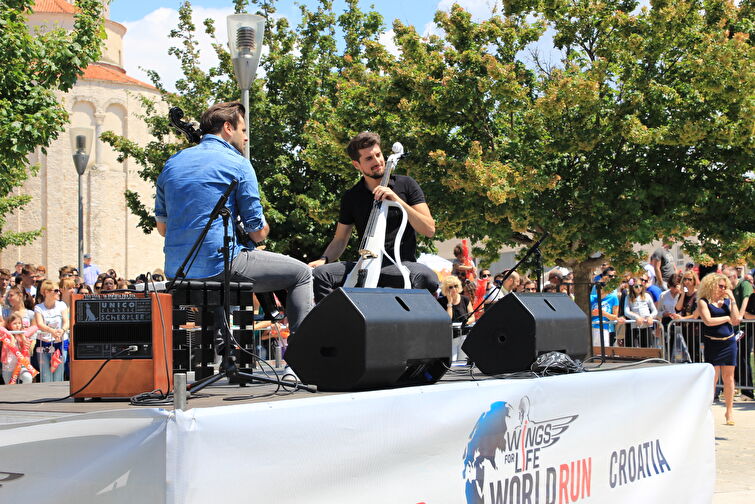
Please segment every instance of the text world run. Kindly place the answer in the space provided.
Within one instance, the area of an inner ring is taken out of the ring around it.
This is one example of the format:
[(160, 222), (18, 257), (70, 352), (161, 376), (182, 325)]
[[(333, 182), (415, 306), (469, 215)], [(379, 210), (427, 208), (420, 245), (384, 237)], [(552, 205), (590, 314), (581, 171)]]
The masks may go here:
[(493, 504), (568, 504), (590, 497), (592, 468), (592, 458), (586, 458), (546, 469), (544, 481), (541, 480), (542, 471), (520, 473), (503, 480), (493, 481), (489, 483), (486, 503)]
[(609, 465), (609, 484), (611, 488), (624, 485), (672, 470), (661, 449), (660, 440), (656, 440), (642, 443), (628, 448), (612, 452)]

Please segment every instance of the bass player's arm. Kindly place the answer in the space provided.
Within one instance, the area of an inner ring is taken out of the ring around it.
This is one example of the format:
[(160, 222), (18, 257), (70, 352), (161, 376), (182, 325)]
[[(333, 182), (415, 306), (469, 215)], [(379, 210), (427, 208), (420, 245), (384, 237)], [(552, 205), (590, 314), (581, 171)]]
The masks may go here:
[(393, 190), (386, 186), (379, 186), (374, 189), (375, 200), (389, 200), (399, 203), (406, 211), (409, 224), (413, 227), (416, 232), (429, 238), (433, 237), (435, 233), (435, 222), (432, 216), (428, 205), (424, 202), (413, 205), (409, 205), (398, 196)]
[(353, 224), (344, 224), (339, 222), (337, 225), (334, 237), (324, 251), (321, 258), (311, 262), (308, 265), (313, 268), (327, 263), (336, 262), (344, 251), (348, 243), (353, 228)]

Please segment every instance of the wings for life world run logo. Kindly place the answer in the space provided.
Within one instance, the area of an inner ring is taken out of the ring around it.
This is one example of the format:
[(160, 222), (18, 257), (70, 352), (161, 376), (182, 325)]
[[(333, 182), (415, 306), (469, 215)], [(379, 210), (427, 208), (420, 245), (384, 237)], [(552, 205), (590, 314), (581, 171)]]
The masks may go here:
[[(554, 457), (545, 452), (569, 434), (569, 430), (580, 415), (570, 415), (542, 420), (533, 415), (529, 397), (523, 396), (517, 408), (506, 402), (495, 402), (478, 420), (470, 435), (464, 455), (465, 496), (467, 504), (566, 504), (580, 501), (591, 496), (593, 477), (593, 456), (575, 460), (565, 460), (553, 466), (546, 462)], [(661, 448), (660, 438), (612, 451), (609, 458), (608, 484), (611, 489), (638, 483), (646, 478), (669, 472), (671, 468)]]
[[(531, 418), (530, 399), (524, 395), (517, 408), (506, 402), (495, 402), (478, 420), (470, 436), (464, 455), (464, 471), (466, 500), (468, 504), (545, 503), (572, 502), (589, 497), (591, 489), (592, 458), (567, 462), (554, 467), (543, 467), (542, 462), (543, 451), (558, 443), (579, 415), (572, 415), (547, 419)], [(566, 501), (560, 498), (566, 493)]]

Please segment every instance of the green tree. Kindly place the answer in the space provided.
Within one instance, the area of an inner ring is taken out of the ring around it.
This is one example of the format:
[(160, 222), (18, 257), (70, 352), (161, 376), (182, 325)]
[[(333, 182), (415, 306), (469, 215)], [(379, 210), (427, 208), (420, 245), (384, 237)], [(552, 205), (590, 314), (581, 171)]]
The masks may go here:
[[(275, 16), (275, 1), (252, 2), (258, 13), (267, 19), (264, 43), (269, 50), (260, 63), (261, 70), (250, 92), (250, 157), (260, 182), (265, 215), (272, 225), (267, 248), (303, 259), (318, 257), (330, 237), (337, 210), (337, 199), (341, 189), (356, 180), (355, 173), (343, 151), (340, 139), (308, 158), (309, 137), (306, 133), (315, 105), (325, 97), (335, 96), (349, 71), (377, 41), (382, 28), (382, 18), (374, 12), (363, 12), (358, 8), (356, 0), (349, 0), (343, 14), (335, 15), (331, 0), (321, 0), (315, 9), (300, 6), (302, 19), (298, 27), (291, 27), (288, 19)], [(152, 82), (162, 91), (162, 100), (170, 106), (181, 106), (187, 117), (196, 120), (209, 105), (216, 102), (238, 100), (241, 95), (233, 76), (232, 62), (224, 43), (217, 41), (214, 45), (218, 63), (206, 72), (198, 67), (197, 28), (192, 21), (191, 3), (185, 1), (179, 9), (180, 23), (169, 35), (179, 43), (169, 50), (180, 62), (184, 76), (176, 82), (177, 93), (167, 93), (157, 71), (150, 72)], [(188, 145), (183, 138), (176, 138), (170, 128), (167, 117), (153, 101), (145, 100), (146, 111), (144, 116), (155, 139), (143, 147), (109, 132), (102, 137), (124, 156), (130, 156), (141, 166), (140, 177), (154, 183), (168, 157)], [(130, 209), (140, 217), (140, 226), (148, 233), (153, 229), (152, 201), (141, 201), (135, 193), (127, 193)], [(215, 30), (212, 20), (205, 20), (203, 29), (214, 38)], [(248, 2), (236, 0), (235, 12), (245, 11)], [(337, 48), (338, 29), (346, 41), (343, 51)], [(328, 164), (314, 167), (312, 162)]]
[(31, 200), (28, 195), (14, 194), (13, 190), (21, 186), (31, 173), (36, 173), (37, 168), (28, 164), (28, 156), (36, 147), (46, 148), (63, 130), (68, 121), (66, 109), (56, 96), (55, 91), (66, 92), (72, 87), (87, 65), (99, 58), (103, 37), (102, 1), (98, 0), (78, 0), (73, 31), (67, 32), (62, 29), (30, 33), (26, 22), (34, 2), (30, 0), (4, 0), (0, 5), (0, 71), (0, 161), (2, 165), (0, 172), (0, 250), (12, 245), (24, 245), (34, 240), (42, 231), (18, 232), (4, 231), (6, 216), (20, 209)]
[[(361, 95), (356, 96), (350, 81), (333, 100), (323, 102), (315, 115), (320, 122), (309, 148), (327, 151), (346, 137), (360, 104), (376, 112), (373, 122), (416, 153), (405, 165), (424, 188), (438, 223), (438, 238), (465, 236), (485, 243), (476, 253), (493, 260), (502, 245), (530, 244), (546, 230), (551, 235), (541, 250), (546, 261), (574, 268), (576, 282), (589, 282), (591, 269), (607, 259), (619, 265), (636, 265), (639, 258), (632, 246), (663, 238), (685, 241), (693, 249), (692, 235), (700, 239), (699, 251), (751, 253), (753, 213), (737, 209), (753, 198), (753, 184), (745, 180), (753, 165), (755, 86), (752, 7), (750, 2), (700, 1), (651, 2), (651, 8), (639, 10), (637, 2), (626, 0), (505, 1), (503, 11), (480, 23), (458, 6), (434, 16), (442, 34), (422, 38), (413, 27), (393, 22), (401, 57), (378, 68), (391, 80), (360, 78)], [(535, 42), (547, 46), (546, 28), (553, 39), (546, 51), (526, 57)], [(580, 304), (587, 309), (587, 286), (578, 291)], [(560, 56), (551, 64), (545, 56), (554, 53)]]

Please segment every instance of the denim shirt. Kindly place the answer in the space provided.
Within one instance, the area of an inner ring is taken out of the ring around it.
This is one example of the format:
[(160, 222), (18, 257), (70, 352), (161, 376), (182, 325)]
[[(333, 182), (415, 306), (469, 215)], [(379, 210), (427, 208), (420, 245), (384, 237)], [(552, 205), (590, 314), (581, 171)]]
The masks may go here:
[[(232, 216), (229, 227), (229, 235), (233, 236), (236, 216), (240, 215), (247, 232), (260, 231), (266, 224), (261, 205), (256, 175), (249, 161), (227, 142), (218, 136), (206, 134), (198, 145), (179, 152), (169, 159), (157, 180), (156, 188), (155, 217), (157, 221), (167, 223), (164, 247), (166, 276), (172, 279), (206, 224), (210, 213), (233, 179), (238, 180), (238, 186), (232, 193), (226, 205)], [(223, 255), (219, 250), (223, 244), (223, 221), (220, 217), (215, 219), (191, 266), (187, 266), (186, 277), (195, 279), (212, 277), (221, 273), (223, 269)], [(232, 239), (230, 250), (231, 262), (244, 247)]]

